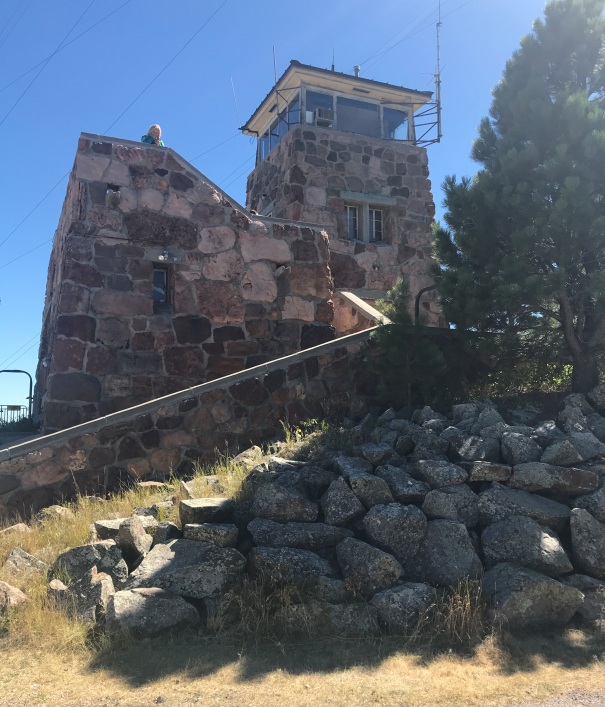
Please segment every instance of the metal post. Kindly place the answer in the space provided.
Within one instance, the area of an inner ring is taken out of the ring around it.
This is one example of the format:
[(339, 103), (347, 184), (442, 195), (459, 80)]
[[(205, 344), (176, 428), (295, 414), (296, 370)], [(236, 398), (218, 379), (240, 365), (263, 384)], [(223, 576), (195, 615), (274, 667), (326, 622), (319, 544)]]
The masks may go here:
[(33, 390), (33, 382), (32, 377), (27, 371), (16, 369), (3, 369), (5, 370), (0, 370), (0, 374), (5, 372), (10, 373), (22, 373), (28, 376), (29, 380), (29, 394), (28, 398), (29, 403), (28, 408), (29, 413), (28, 416), (31, 422), (32, 418), (32, 414), (33, 396), (32, 394)]

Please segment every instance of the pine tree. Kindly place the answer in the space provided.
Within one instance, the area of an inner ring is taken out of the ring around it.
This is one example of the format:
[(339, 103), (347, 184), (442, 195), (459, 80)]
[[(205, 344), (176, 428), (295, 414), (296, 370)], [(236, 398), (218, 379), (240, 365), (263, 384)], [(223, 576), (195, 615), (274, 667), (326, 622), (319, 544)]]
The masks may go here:
[(575, 392), (586, 392), (598, 383), (598, 359), (605, 345), (605, 21), (602, 16), (605, 0), (555, 0), (546, 6), (544, 20), (538, 20), (507, 64), (501, 81), (494, 90), (490, 116), (483, 119), (471, 155), (483, 167), (473, 179), (446, 178), (444, 185), (447, 227), (436, 230), (437, 280), (444, 313), (458, 328), (500, 333), (523, 332), (526, 343), (534, 333), (560, 343), (552, 356), (567, 352), (573, 363), (572, 387)]

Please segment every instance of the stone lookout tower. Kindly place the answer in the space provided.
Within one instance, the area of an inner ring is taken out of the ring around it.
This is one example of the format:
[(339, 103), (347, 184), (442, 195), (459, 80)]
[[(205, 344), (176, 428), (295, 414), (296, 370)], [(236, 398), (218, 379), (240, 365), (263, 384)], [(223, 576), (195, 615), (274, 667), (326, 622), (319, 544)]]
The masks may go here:
[[(242, 128), (244, 133), (257, 137), (256, 167), (248, 177), (246, 207), (262, 215), (320, 224), (329, 232), (330, 265), (336, 290), (346, 290), (367, 301), (382, 298), (402, 274), (408, 279), (412, 296), (431, 284), (432, 242), (431, 224), (434, 214), (426, 151), (417, 135), (415, 117), (431, 99), (432, 94), (306, 65), (293, 61)], [(430, 325), (445, 325), (433, 292), (423, 295), (421, 308)]]

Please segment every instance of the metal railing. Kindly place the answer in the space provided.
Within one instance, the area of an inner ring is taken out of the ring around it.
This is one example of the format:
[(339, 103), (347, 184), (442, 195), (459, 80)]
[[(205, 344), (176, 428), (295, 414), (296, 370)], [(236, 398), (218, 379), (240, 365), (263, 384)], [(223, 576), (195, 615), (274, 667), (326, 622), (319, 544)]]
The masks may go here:
[(0, 405), (0, 425), (2, 425), (16, 422), (20, 420), (28, 417), (28, 407), (21, 405)]

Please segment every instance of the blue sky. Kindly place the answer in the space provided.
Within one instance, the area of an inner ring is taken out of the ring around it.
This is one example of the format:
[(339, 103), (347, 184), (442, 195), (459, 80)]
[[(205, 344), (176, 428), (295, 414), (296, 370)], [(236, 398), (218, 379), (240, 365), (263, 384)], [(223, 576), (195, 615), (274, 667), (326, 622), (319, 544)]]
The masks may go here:
[[(361, 65), (361, 76), (421, 90), (435, 90), (437, 0), (307, 0), (303, 3), (231, 0), (64, 0), (3, 0), (0, 22), (0, 138), (2, 142), (0, 233), (0, 368), (23, 369), (35, 374), (49, 254), (80, 132), (97, 133), (137, 140), (154, 121), (162, 125), (164, 141), (241, 203), (245, 202), (245, 178), (254, 165), (255, 143), (238, 131), (274, 83), (274, 48), (278, 77), (292, 59), (329, 69), (334, 53), (336, 70), (353, 74), (353, 65)], [(441, 211), (441, 185), (446, 174), (473, 175), (478, 169), (468, 156), (480, 120), (489, 111), (491, 92), (522, 36), (530, 32), (533, 20), (542, 15), (543, 0), (441, 0), (441, 36), (443, 140), (429, 148), (429, 165), (438, 217)], [(28, 385), (25, 375), (0, 374), (0, 404), (26, 404)]]

